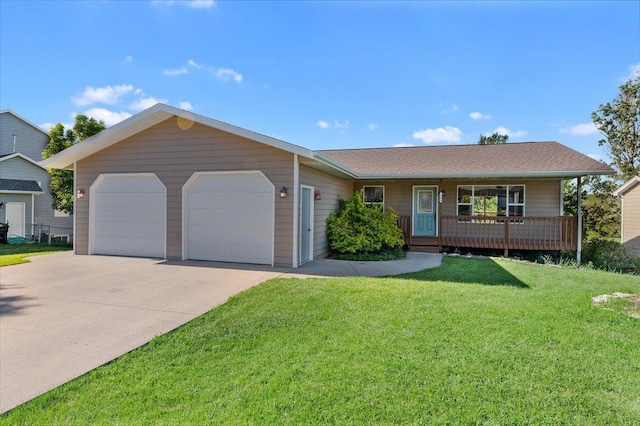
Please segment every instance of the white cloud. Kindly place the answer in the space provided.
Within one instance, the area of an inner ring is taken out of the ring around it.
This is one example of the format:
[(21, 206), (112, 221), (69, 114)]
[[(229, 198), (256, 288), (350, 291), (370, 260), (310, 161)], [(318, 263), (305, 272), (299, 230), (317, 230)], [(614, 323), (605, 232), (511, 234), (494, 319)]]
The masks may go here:
[(168, 103), (167, 99), (157, 99), (153, 97), (143, 97), (133, 102), (129, 107), (129, 108), (137, 111), (141, 111), (145, 109), (149, 108), (158, 103)]
[(598, 131), (596, 127), (593, 123), (582, 123), (576, 125), (559, 129), (560, 133), (565, 133), (573, 135), (587, 135), (595, 133)]
[(321, 128), (325, 129), (330, 127), (330, 124), (328, 122), (321, 120), (320, 119), (317, 123), (317, 126)]
[(640, 75), (640, 62), (636, 64), (634, 64), (629, 66), (629, 75), (627, 79), (633, 79)]
[(195, 60), (189, 59), (187, 62), (188, 65), (195, 68), (199, 69), (202, 67), (194, 61)]
[(474, 120), (488, 120), (492, 118), (491, 115), (487, 114), (483, 114), (479, 112), (473, 112), (468, 115)]
[(182, 68), (174, 69), (167, 69), (163, 70), (163, 73), (168, 76), (177, 76), (179, 75), (188, 73), (188, 70), (184, 67), (180, 67)]
[(442, 127), (435, 129), (429, 129), (423, 130), (421, 129), (413, 133), (413, 139), (420, 139), (426, 144), (440, 142), (454, 143), (460, 141), (463, 134), (461, 130), (455, 127), (451, 126), (445, 126), (444, 128)]
[(127, 94), (133, 90), (133, 85), (118, 85), (114, 86), (106, 85), (108, 86), (95, 88), (88, 85), (80, 97), (72, 97), (71, 99), (75, 104), (80, 106), (89, 105), (96, 103), (101, 103), (109, 105), (113, 105), (116, 104), (119, 98)]
[(215, 75), (219, 78), (225, 81), (232, 79), (237, 83), (241, 83), (244, 77), (240, 74), (231, 69), (227, 68), (220, 68), (215, 71)]
[(458, 106), (455, 104), (453, 104), (451, 109), (453, 110), (451, 111), (456, 111), (458, 110)]
[(519, 137), (523, 136), (527, 133), (526, 132), (521, 130), (517, 131), (512, 131), (504, 126), (500, 126), (493, 131), (494, 132), (489, 133), (485, 133), (485, 136), (490, 136), (494, 133), (497, 133), (501, 135), (507, 135), (510, 137)]
[(182, 101), (180, 102), (179, 103), (179, 107), (182, 109), (189, 111), (193, 109), (193, 105), (186, 101)]
[(378, 124), (376, 123), (371, 123), (369, 124), (368, 125), (368, 129), (372, 131), (373, 131), (377, 130), (378, 126)]
[(187, 1), (185, 2), (187, 7), (195, 9), (205, 9), (213, 7), (215, 5), (215, 1), (213, 0), (190, 0), (192, 1)]
[[(92, 117), (98, 120), (103, 120), (107, 126), (111, 126), (124, 120), (125, 119), (130, 117), (132, 115), (129, 113), (124, 111), (120, 112), (111, 111), (103, 108), (93, 108), (84, 112), (85, 115)], [(72, 113), (72, 116), (75, 117), (76, 113)]]
[(398, 144), (394, 144), (393, 147), (410, 147), (414, 146), (413, 144), (409, 143), (396, 143)]
[(340, 129), (345, 129), (349, 127), (350, 123), (350, 121), (348, 120), (346, 120), (342, 123), (336, 120), (334, 120), (334, 127)]
[(131, 55), (127, 55), (124, 60), (125, 63), (129, 63), (133, 62), (133, 57)]
[(597, 161), (599, 161), (603, 158), (600, 155), (596, 154), (587, 154), (587, 156)]

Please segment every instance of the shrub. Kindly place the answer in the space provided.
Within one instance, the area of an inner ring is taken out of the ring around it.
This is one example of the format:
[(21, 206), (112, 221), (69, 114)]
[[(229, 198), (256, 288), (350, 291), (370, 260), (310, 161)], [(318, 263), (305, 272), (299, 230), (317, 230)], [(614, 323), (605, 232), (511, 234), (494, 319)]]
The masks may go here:
[(331, 214), (327, 221), (327, 235), (331, 249), (335, 252), (343, 254), (348, 253), (352, 254), (361, 253), (374, 253), (402, 247), (404, 243), (403, 232), (397, 227), (398, 214), (390, 207), (389, 213), (385, 213), (377, 206), (368, 206), (363, 203), (362, 191), (358, 191), (350, 199), (341, 199), (339, 209)]
[(586, 242), (583, 248), (582, 255), (583, 262), (589, 264), (598, 269), (603, 269), (608, 271), (640, 274), (640, 257), (631, 255), (626, 252), (623, 245), (617, 241), (598, 238), (594, 238)]

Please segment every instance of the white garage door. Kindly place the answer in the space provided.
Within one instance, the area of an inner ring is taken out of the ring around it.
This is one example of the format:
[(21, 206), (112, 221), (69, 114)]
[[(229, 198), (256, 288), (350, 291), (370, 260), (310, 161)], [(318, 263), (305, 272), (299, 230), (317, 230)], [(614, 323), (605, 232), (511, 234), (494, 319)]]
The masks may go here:
[(242, 171), (238, 172), (196, 172), (183, 187), (184, 241), (184, 259), (264, 264), (273, 265), (274, 224), (275, 186), (259, 171)]
[(154, 174), (145, 173), (143, 174), (105, 174), (98, 177), (90, 189), (90, 233), (89, 240), (90, 254), (98, 254), (166, 258), (166, 188)]

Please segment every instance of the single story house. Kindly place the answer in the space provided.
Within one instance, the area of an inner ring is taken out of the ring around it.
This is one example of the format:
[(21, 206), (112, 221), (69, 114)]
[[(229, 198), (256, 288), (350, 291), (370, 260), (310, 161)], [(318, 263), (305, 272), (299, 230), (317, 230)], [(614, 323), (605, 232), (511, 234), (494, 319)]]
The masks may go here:
[(614, 192), (614, 195), (621, 197), (621, 207), (622, 211), (621, 226), (621, 242), (629, 253), (640, 256), (640, 177), (636, 176), (629, 180)]
[(339, 207), (339, 199), (349, 197), (357, 190), (364, 189), (364, 201), (396, 209), (408, 244), (411, 250), (437, 250), (439, 246), (538, 249), (579, 249), (579, 218), (563, 217), (562, 180), (596, 174), (613, 174), (609, 167), (556, 142), (315, 151), (159, 103), (42, 162), (45, 167), (66, 168), (75, 170), (74, 249), (76, 254), (101, 254), (236, 262), (294, 267), (330, 253), (325, 231), (327, 217)]

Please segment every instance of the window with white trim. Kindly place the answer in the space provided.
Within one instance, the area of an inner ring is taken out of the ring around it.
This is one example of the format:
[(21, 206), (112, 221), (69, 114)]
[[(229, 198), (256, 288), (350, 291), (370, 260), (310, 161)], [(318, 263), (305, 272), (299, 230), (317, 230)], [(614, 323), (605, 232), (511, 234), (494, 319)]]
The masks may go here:
[(457, 196), (457, 216), (525, 216), (525, 185), (459, 185)]
[(376, 205), (382, 208), (384, 207), (384, 186), (363, 186), (363, 202), (367, 205)]

